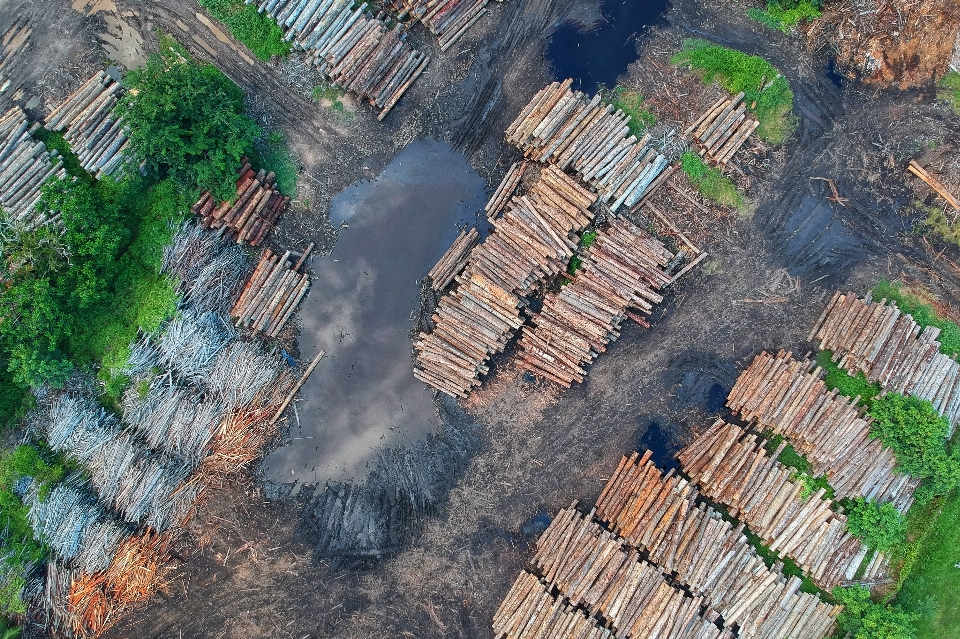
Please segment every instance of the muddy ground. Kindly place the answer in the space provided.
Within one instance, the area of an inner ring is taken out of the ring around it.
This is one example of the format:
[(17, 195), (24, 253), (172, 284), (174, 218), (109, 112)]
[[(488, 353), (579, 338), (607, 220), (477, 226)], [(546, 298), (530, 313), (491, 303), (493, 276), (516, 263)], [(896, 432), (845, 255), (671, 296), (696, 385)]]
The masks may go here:
[[(800, 39), (764, 29), (743, 17), (746, 3), (718, 0), (675, 0), (665, 22), (639, 41), (640, 56), (622, 82), (653, 98), (665, 125), (705, 106), (714, 96), (667, 63), (684, 37), (705, 37), (769, 58), (789, 79), (796, 94), (799, 131), (785, 147), (772, 150), (759, 143), (733, 169), (735, 180), (749, 188), (752, 204), (748, 215), (689, 207), (665, 192), (661, 206), (675, 207), (683, 225), (710, 254), (710, 258), (667, 296), (648, 331), (632, 323), (591, 369), (587, 383), (564, 392), (521, 376), (506, 353), (482, 389), (460, 406), (444, 399), (439, 406), (450, 430), (472, 434), (457, 452), (437, 507), (399, 553), (379, 562), (316, 560), (302, 502), (268, 501), (257, 482), (213, 492), (183, 540), (165, 591), (121, 621), (107, 636), (171, 638), (216, 637), (489, 637), (492, 613), (524, 563), (549, 514), (577, 499), (590, 504), (622, 455), (637, 448), (654, 421), (669, 435), (669, 449), (709, 422), (717, 386), (727, 390), (752, 356), (763, 349), (811, 350), (805, 335), (835, 287), (863, 291), (880, 277), (921, 282), (955, 305), (960, 271), (958, 254), (917, 233), (911, 203), (917, 196), (902, 174), (905, 161), (933, 144), (944, 158), (957, 157), (959, 119), (933, 102), (931, 90), (879, 92), (847, 81), (839, 88), (827, 76), (828, 51), (809, 51)], [(435, 53), (429, 69), (382, 124), (364, 104), (347, 116), (312, 102), (308, 93), (315, 80), (291, 65), (250, 64), (229, 37), (220, 38), (196, 18), (197, 3), (187, 0), (158, 0), (148, 3), (119, 1), (117, 11), (150, 51), (157, 27), (172, 32), (199, 57), (210, 59), (247, 91), (252, 110), (266, 127), (284, 131), (302, 168), (297, 204), (270, 241), (293, 248), (312, 240), (329, 249), (336, 237), (325, 216), (327, 202), (350, 183), (377, 175), (396, 151), (421, 135), (445, 140), (464, 153), (492, 189), (517, 154), (503, 143), (503, 130), (527, 99), (552, 77), (542, 54), (552, 25), (568, 15), (589, 23), (597, 7), (565, 0), (510, 0), (494, 7), (452, 50), (440, 55), (432, 36), (416, 28), (415, 46)], [(12, 78), (20, 94), (0, 93), (0, 106), (39, 95), (36, 117), (106, 61), (104, 11), (85, 17), (60, 0), (7, 0), (20, 14), (0, 10), (0, 32), (35, 24), (33, 44), (9, 53), (1, 72)], [(831, 178), (845, 202), (833, 202), (826, 182), (815, 178)]]

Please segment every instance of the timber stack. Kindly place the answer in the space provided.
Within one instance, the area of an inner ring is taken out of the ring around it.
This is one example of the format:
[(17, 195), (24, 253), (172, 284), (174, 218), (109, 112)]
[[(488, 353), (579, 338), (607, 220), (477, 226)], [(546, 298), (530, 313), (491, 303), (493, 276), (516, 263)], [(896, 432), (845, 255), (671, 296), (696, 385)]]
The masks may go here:
[(769, 430), (788, 439), (797, 450), (806, 457), (816, 475), (825, 475), (839, 499), (862, 497), (880, 502), (890, 502), (901, 512), (906, 512), (913, 501), (913, 493), (920, 481), (896, 471), (896, 460), (893, 450), (870, 435), (871, 421), (856, 405), (856, 401), (828, 390), (823, 379), (824, 372), (808, 360), (796, 360), (788, 352), (780, 351), (776, 356), (762, 352), (739, 377), (729, 394), (727, 404), (730, 409), (748, 423), (755, 423), (761, 431)]
[(479, 376), (489, 372), (485, 362), (495, 353), (502, 352), (510, 338), (523, 323), (520, 311), (523, 299), (547, 279), (564, 271), (577, 246), (576, 233), (586, 227), (594, 217), (590, 207), (597, 198), (572, 178), (554, 167), (546, 167), (527, 195), (512, 197), (504, 214), (493, 222), (494, 230), (484, 241), (472, 249), (465, 270), (454, 280), (460, 285), (443, 296), (432, 319), (436, 326), (430, 334), (422, 333), (413, 344), (416, 355), (415, 377), (432, 386), (455, 397), (465, 397), (472, 388), (480, 384)]
[(873, 303), (871, 295), (861, 300), (856, 294), (836, 292), (809, 335), (809, 341), (818, 340), (821, 349), (832, 350), (834, 362), (852, 374), (863, 373), (869, 381), (878, 383), (886, 390), (930, 401), (935, 409), (949, 421), (951, 437), (960, 422), (960, 366), (955, 358), (942, 353), (938, 337), (941, 330), (934, 326), (921, 327), (913, 318), (885, 300)]
[(511, 165), (498, 187), (492, 195), (484, 209), (489, 221), (495, 220), (504, 207), (513, 195), (520, 183), (527, 167), (528, 162), (516, 162)]
[(210, 192), (205, 192), (190, 210), (201, 218), (203, 228), (223, 229), (224, 234), (239, 244), (245, 242), (253, 246), (258, 246), (277, 222), (281, 214), (288, 206), (290, 198), (281, 194), (276, 188), (274, 172), (267, 173), (263, 168), (258, 173), (253, 170), (249, 162), (245, 162), (239, 173), (240, 177), (237, 181), (237, 197), (234, 203), (225, 201), (218, 204)]
[(51, 177), (62, 179), (67, 175), (58, 151), (49, 152), (44, 144), (30, 137), (27, 115), (16, 105), (0, 117), (0, 207), (12, 223), (32, 228), (45, 221), (33, 210), (40, 198), (40, 188)]
[(547, 294), (541, 311), (533, 316), (532, 324), (524, 327), (520, 343), (522, 365), (526, 370), (567, 387), (574, 382), (581, 383), (586, 375), (585, 366), (605, 350), (607, 344), (619, 337), (621, 324), (628, 316), (649, 327), (644, 317), (627, 310), (633, 308), (647, 315), (662, 298), (656, 291), (672, 280), (663, 268), (676, 257), (647, 232), (624, 218), (615, 218), (584, 253), (582, 265), (576, 272), (571, 283), (561, 287), (560, 292)]
[(441, 293), (465, 267), (471, 251), (479, 242), (479, 233), (475, 228), (471, 228), (469, 232), (462, 231), (454, 242), (428, 274), (434, 291)]
[[(404, 26), (388, 27), (385, 14), (380, 11), (376, 16), (370, 15), (366, 1), (355, 8), (354, 0), (260, 0), (257, 4), (258, 11), (268, 13), (286, 32), (285, 39), (307, 53), (316, 67), (332, 82), (344, 89), (356, 93), (360, 98), (381, 109), (377, 119), (382, 120), (424, 70), (430, 61), (429, 57), (411, 48), (405, 41)], [(244, 0), (249, 5), (256, 0)]]
[(695, 595), (703, 596), (707, 605), (720, 614), (728, 628), (737, 623), (741, 639), (788, 637), (795, 639), (822, 639), (832, 633), (835, 618), (842, 607), (826, 605), (817, 596), (798, 591), (801, 584), (799, 577), (784, 578), (779, 562), (768, 568), (743, 534), (744, 524), (734, 525), (713, 508), (698, 502), (696, 488), (671, 470), (666, 476), (651, 462), (649, 450), (642, 457), (637, 453), (622, 459), (597, 501), (596, 518), (632, 546), (648, 553), (649, 560), (665, 574), (672, 574)]
[(398, 12), (400, 20), (409, 16), (424, 23), (432, 33), (438, 36), (441, 51), (446, 51), (478, 20), (485, 14), (489, 0), (393, 0), (392, 5), (393, 9)]
[(623, 206), (632, 207), (637, 203), (668, 164), (665, 157), (647, 145), (648, 135), (639, 140), (633, 135), (628, 135), (630, 117), (611, 105), (603, 104), (599, 94), (590, 99), (580, 91), (570, 91), (572, 79), (552, 83), (537, 93), (507, 130), (507, 140), (521, 149), (525, 156), (538, 162), (554, 164), (563, 170), (571, 170), (600, 195), (600, 201), (607, 204), (612, 212)]
[[(834, 511), (834, 501), (824, 498), (825, 488), (820, 488), (814, 494), (804, 495), (805, 487), (801, 481), (791, 479), (795, 471), (779, 462), (778, 457), (788, 443), (785, 439), (770, 455), (764, 450), (765, 442), (735, 425), (719, 421), (679, 453), (678, 458), (685, 473), (699, 485), (704, 495), (729, 507), (731, 515), (746, 523), (772, 551), (791, 558), (824, 590), (852, 581), (868, 552), (867, 546), (848, 532), (846, 515)], [(868, 581), (884, 576), (886, 562), (877, 554), (863, 577)]]
[(231, 311), (231, 316), (235, 317), (237, 326), (247, 327), (269, 338), (276, 337), (307, 292), (309, 285), (308, 275), (299, 272), (313, 245), (311, 244), (296, 263), (292, 265), (289, 250), (279, 257), (269, 250), (264, 251), (261, 260), (247, 281), (238, 300)]
[(759, 121), (746, 111), (747, 107), (743, 101), (745, 93), (741, 92), (731, 98), (721, 98), (684, 131), (684, 137), (692, 140), (700, 155), (719, 165), (724, 165), (733, 157), (759, 125)]
[(129, 144), (122, 119), (115, 117), (113, 112), (122, 94), (123, 86), (102, 70), (90, 79), (44, 119), (44, 128), (53, 131), (62, 131), (83, 168), (99, 179), (106, 175), (112, 175), (120, 168), (124, 152)]
[(493, 630), (495, 639), (550, 639), (556, 637), (575, 637), (579, 639), (612, 639), (615, 635), (609, 630), (604, 628), (586, 614), (565, 602), (563, 598), (552, 595), (546, 585), (529, 572), (523, 571), (512, 587), (493, 618)]

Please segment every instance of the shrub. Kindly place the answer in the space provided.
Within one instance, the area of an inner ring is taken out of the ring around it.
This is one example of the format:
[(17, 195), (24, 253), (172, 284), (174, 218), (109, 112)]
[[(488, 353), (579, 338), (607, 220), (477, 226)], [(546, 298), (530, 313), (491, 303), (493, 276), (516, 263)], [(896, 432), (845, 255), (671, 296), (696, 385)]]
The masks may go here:
[(742, 207), (744, 203), (743, 197), (739, 193), (731, 180), (725, 176), (716, 168), (707, 166), (696, 152), (688, 151), (681, 156), (681, 167), (701, 193), (709, 199), (722, 205), (738, 208)]
[(276, 21), (265, 13), (259, 13), (255, 4), (246, 4), (241, 0), (199, 0), (199, 4), (204, 7), (218, 20), (224, 23), (235, 37), (249, 48), (259, 60), (268, 61), (273, 55), (284, 56), (291, 51), (291, 43), (283, 41), (284, 33)]
[(951, 71), (942, 78), (939, 85), (938, 97), (945, 102), (960, 116), (960, 73), (955, 71)]
[(282, 193), (289, 196), (296, 196), (298, 168), (292, 157), (282, 134), (277, 131), (255, 141), (254, 150), (251, 157), (252, 163), (257, 170), (261, 168), (275, 173), (277, 186)]
[(801, 22), (818, 18), (822, 15), (822, 0), (768, 0), (766, 9), (750, 8), (747, 13), (753, 19), (771, 28), (779, 30), (784, 33), (788, 33)]
[(835, 621), (841, 637), (847, 632), (854, 639), (914, 639), (913, 616), (906, 613), (897, 607), (876, 603), (871, 600), (869, 590), (859, 585), (848, 587), (837, 586), (832, 592), (833, 598), (845, 607)]
[(689, 39), (684, 42), (684, 49), (673, 57), (671, 63), (678, 65), (688, 65), (700, 73), (704, 81), (708, 83), (716, 79), (721, 86), (732, 93), (744, 92), (747, 108), (755, 114), (760, 124), (756, 134), (774, 144), (779, 144), (787, 140), (796, 128), (798, 119), (792, 114), (793, 93), (787, 80), (768, 62), (762, 58), (701, 40)]
[(884, 298), (894, 302), (901, 311), (912, 316), (914, 320), (920, 327), (934, 326), (941, 330), (938, 339), (941, 345), (940, 351), (950, 356), (960, 354), (960, 326), (953, 322), (939, 317), (935, 309), (914, 295), (909, 294), (897, 283), (892, 283), (885, 280), (881, 280), (872, 290), (873, 299), (878, 301)]
[(877, 395), (882, 391), (879, 383), (870, 383), (862, 372), (858, 372), (856, 376), (851, 375), (832, 361), (832, 351), (824, 350), (817, 353), (816, 362), (826, 373), (823, 379), (828, 389), (837, 389), (840, 394), (853, 398), (861, 397), (859, 404), (869, 406)]
[(860, 497), (850, 501), (847, 505), (847, 527), (852, 534), (862, 539), (871, 550), (882, 552), (886, 552), (906, 542), (907, 520), (891, 503), (877, 503)]
[(603, 97), (604, 101), (622, 111), (631, 118), (628, 124), (631, 134), (639, 139), (647, 129), (656, 124), (656, 115), (649, 110), (643, 108), (644, 99), (640, 94), (619, 86), (612, 91), (603, 91)]

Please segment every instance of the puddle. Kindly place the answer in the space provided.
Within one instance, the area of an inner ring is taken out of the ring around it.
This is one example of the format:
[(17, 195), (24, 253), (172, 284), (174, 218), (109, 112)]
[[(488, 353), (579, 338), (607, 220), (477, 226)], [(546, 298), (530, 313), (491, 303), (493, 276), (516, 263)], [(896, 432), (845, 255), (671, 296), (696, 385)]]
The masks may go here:
[(617, 79), (638, 56), (636, 40), (648, 27), (657, 23), (662, 17), (668, 5), (668, 0), (603, 0), (600, 9), (602, 16), (597, 24), (585, 31), (582, 25), (572, 21), (562, 22), (552, 35), (546, 56), (553, 67), (556, 79), (561, 80), (572, 77), (574, 81), (573, 88), (589, 93), (595, 93), (601, 84), (609, 88), (615, 86)]
[(831, 58), (825, 72), (828, 79), (838, 88), (843, 89), (844, 76), (837, 70), (835, 58)]
[(661, 427), (660, 423), (654, 421), (649, 424), (640, 438), (637, 450), (642, 453), (649, 449), (652, 453), (651, 459), (661, 471), (666, 472), (672, 469), (679, 469), (679, 464), (676, 457), (680, 449), (672, 436), (671, 430)]
[(705, 404), (706, 411), (711, 414), (715, 414), (721, 412), (724, 408), (729, 390), (719, 383), (715, 383), (710, 387)]
[(333, 225), (345, 224), (332, 255), (314, 259), (310, 293), (298, 312), (303, 326), (299, 344), (302, 361), (310, 361), (321, 348), (327, 353), (303, 388), (291, 429), (292, 442), (269, 455), (262, 466), (268, 479), (278, 483), (296, 482), (311, 484), (359, 477), (375, 455), (375, 449), (413, 441), (441, 426), (432, 399), (432, 391), (413, 377), (410, 334), (413, 313), (419, 308), (419, 279), (423, 278), (467, 223), (475, 224), (485, 202), (483, 179), (447, 144), (431, 140), (418, 140), (402, 150), (376, 179), (353, 185), (332, 200), (330, 218)]
[(519, 533), (524, 536), (531, 537), (539, 537), (549, 526), (552, 520), (548, 513), (544, 510), (540, 510), (535, 516), (520, 526)]

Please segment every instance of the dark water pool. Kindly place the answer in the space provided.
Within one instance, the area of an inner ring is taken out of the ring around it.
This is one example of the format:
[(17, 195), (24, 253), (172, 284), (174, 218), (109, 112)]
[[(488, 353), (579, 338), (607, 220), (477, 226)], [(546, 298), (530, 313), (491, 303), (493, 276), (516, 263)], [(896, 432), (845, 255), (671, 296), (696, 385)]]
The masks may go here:
[(595, 93), (601, 84), (609, 88), (615, 86), (617, 79), (638, 56), (636, 40), (649, 27), (657, 23), (664, 16), (669, 0), (602, 0), (600, 8), (602, 17), (594, 27), (586, 31), (577, 22), (569, 21), (561, 23), (552, 35), (548, 48), (547, 55), (557, 80), (574, 78), (573, 88), (589, 93)]
[(671, 469), (679, 469), (679, 464), (676, 458), (680, 448), (677, 442), (671, 435), (669, 431), (661, 426), (658, 422), (651, 422), (639, 440), (638, 452), (643, 453), (647, 450), (652, 451), (651, 459), (662, 472), (666, 472)]
[(303, 325), (299, 344), (302, 360), (309, 362), (322, 347), (327, 353), (303, 388), (292, 426), (292, 442), (269, 455), (262, 466), (268, 479), (280, 483), (319, 483), (361, 476), (377, 448), (412, 441), (441, 426), (428, 388), (413, 377), (409, 331), (419, 303), (418, 280), (426, 275), (466, 223), (475, 224), (485, 201), (484, 182), (463, 157), (443, 142), (420, 139), (402, 150), (377, 178), (351, 186), (331, 201), (331, 223), (345, 224), (332, 255), (314, 260), (310, 293), (298, 313)]

